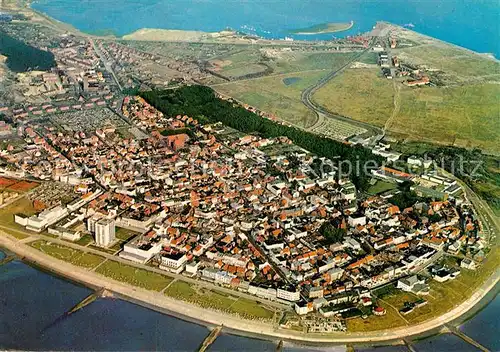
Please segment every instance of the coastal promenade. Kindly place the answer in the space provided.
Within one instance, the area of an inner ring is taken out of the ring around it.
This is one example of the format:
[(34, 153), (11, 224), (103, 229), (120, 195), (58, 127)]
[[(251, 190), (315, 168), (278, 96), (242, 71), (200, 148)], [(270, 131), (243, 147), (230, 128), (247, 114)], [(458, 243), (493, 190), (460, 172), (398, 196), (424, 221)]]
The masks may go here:
[(482, 300), (490, 290), (494, 289), (499, 280), (499, 269), (465, 301), (450, 311), (437, 318), (416, 325), (388, 330), (360, 333), (309, 334), (279, 329), (270, 324), (259, 321), (247, 320), (220, 312), (204, 309), (185, 302), (176, 300), (159, 293), (143, 289), (121, 282), (116, 281), (49, 256), (13, 238), (0, 230), (0, 246), (5, 248), (15, 253), (20, 257), (66, 278), (94, 287), (102, 288), (116, 293), (133, 301), (144, 302), (144, 304), (162, 311), (167, 311), (180, 318), (184, 317), (189, 320), (195, 320), (203, 324), (214, 325), (227, 327), (236, 333), (257, 336), (275, 340), (280, 339), (316, 343), (358, 343), (391, 341), (403, 339), (413, 335), (419, 335), (440, 327), (458, 318), (472, 308)]

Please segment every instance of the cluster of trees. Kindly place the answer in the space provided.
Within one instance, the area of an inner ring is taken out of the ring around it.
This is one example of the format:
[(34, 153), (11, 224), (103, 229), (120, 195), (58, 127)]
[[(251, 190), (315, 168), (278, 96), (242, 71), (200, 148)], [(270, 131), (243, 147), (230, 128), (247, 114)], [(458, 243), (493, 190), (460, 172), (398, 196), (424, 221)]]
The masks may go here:
[(13, 37), (2, 31), (0, 31), (0, 54), (7, 56), (6, 64), (9, 69), (14, 72), (23, 72), (35, 69), (45, 71), (50, 69), (56, 66), (54, 55), (50, 52), (38, 49), (23, 42)]
[(479, 195), (495, 207), (500, 210), (500, 171), (500, 161), (498, 157), (490, 156), (483, 154), (480, 149), (468, 149), (451, 146), (441, 146), (434, 148), (430, 148), (419, 153), (414, 153), (422, 157), (431, 157), (436, 163), (436, 165), (451, 173), (465, 182)]
[(0, 113), (0, 121), (3, 121), (9, 124), (12, 124), (13, 122), (13, 120), (7, 116), (3, 114)]
[(406, 181), (398, 185), (399, 192), (389, 199), (389, 202), (393, 204), (398, 206), (402, 210), (412, 206), (416, 203), (425, 199), (418, 196), (415, 192), (411, 190), (412, 182)]
[[(201, 122), (221, 122), (226, 125), (246, 133), (257, 133), (264, 137), (269, 138), (283, 136), (287, 137), (297, 145), (312, 152), (321, 157), (333, 158), (339, 156), (341, 160), (349, 161), (354, 170), (355, 165), (360, 165), (360, 172), (352, 172), (351, 179), (358, 189), (364, 192), (369, 186), (369, 170), (381, 164), (383, 160), (380, 156), (372, 155), (371, 151), (361, 146), (353, 146), (327, 138), (296, 128), (282, 125), (259, 116), (234, 103), (217, 98), (213, 90), (209, 87), (195, 85), (197, 86), (186, 86), (172, 90), (140, 92), (141, 96), (167, 116), (187, 115), (197, 119)], [(369, 165), (368, 172), (364, 169), (363, 165)]]
[(165, 129), (160, 132), (162, 136), (168, 136), (182, 134), (187, 134), (191, 135), (192, 133), (191, 129), (189, 128), (179, 128), (177, 129)]
[(326, 244), (341, 243), (342, 243), (346, 234), (346, 230), (341, 228), (336, 228), (334, 225), (327, 221), (327, 222), (323, 223), (319, 230), (319, 232), (324, 238), (325, 236)]

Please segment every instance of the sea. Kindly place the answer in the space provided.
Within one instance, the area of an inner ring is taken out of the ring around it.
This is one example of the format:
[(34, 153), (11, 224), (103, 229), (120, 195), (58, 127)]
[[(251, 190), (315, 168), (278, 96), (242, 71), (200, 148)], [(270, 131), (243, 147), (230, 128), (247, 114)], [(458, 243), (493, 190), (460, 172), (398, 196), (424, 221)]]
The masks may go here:
[[(287, 37), (310, 40), (331, 39), (333, 35), (340, 37), (369, 31), (377, 21), (386, 21), (407, 27), (424, 34), (482, 53), (489, 53), (500, 59), (500, 4), (498, 0), (36, 0), (31, 7), (56, 19), (70, 24), (82, 31), (94, 34), (113, 34), (121, 36), (143, 28), (153, 28), (210, 31), (218, 31), (228, 28), (267, 38), (281, 39)], [(354, 26), (348, 31), (331, 34), (324, 34), (305, 36), (289, 34), (291, 30), (308, 27), (317, 24), (333, 22), (347, 22), (354, 21)]]
[[(88, 288), (66, 280), (16, 259), (0, 266), (0, 349), (33, 350), (152, 351), (196, 351), (210, 331), (204, 326), (160, 313), (118, 298), (100, 298), (72, 314), (65, 314), (72, 308), (93, 292)], [(466, 334), (492, 351), (500, 350), (498, 335), (499, 327), (500, 297), (496, 296), (485, 308), (459, 327)], [(208, 351), (276, 351), (278, 342), (234, 335), (224, 331), (210, 347)], [(419, 341), (412, 345), (413, 349), (418, 352), (451, 351), (474, 351), (478, 349), (453, 334), (440, 334)], [(335, 352), (346, 351), (346, 346), (331, 346), (325, 347), (307, 346), (285, 342), (281, 351), (288, 352), (325, 351)], [(406, 346), (355, 346), (355, 351), (364, 352), (410, 352)], [(0, 261), (6, 255), (0, 251)]]

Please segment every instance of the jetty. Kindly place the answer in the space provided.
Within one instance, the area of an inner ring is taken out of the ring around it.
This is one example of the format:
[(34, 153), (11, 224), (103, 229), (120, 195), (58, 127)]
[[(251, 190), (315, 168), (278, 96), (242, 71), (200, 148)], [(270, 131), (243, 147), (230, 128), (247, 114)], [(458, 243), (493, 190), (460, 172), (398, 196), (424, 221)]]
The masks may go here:
[(220, 326), (215, 327), (203, 341), (201, 345), (198, 350), (198, 352), (203, 352), (207, 350), (210, 345), (214, 342), (221, 332), (223, 327), (223, 325), (218, 325)]
[(67, 311), (65, 315), (70, 315), (85, 307), (93, 302), (97, 299), (103, 297), (113, 297), (113, 293), (103, 288), (100, 289), (94, 292), (85, 298), (68, 311)]
[(17, 258), (13, 255), (8, 255), (1, 260), (0, 261), (0, 266), (3, 265), (4, 265), (16, 259)]
[(489, 352), (489, 350), (478, 342), (473, 339), (465, 334), (457, 327), (446, 325), (445, 325), (448, 330), (452, 333), (463, 339), (463, 340), (479, 349), (480, 350), (484, 352)]

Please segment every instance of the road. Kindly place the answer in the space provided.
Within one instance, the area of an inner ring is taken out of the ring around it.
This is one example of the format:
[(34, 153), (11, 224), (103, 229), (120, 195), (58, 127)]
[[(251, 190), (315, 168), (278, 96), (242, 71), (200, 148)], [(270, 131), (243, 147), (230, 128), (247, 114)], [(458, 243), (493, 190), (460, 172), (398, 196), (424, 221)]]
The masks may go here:
[(452, 174), (441, 168), (438, 170), (444, 175), (457, 181), (462, 188), (465, 192), (467, 198), (471, 203), (475, 211), (476, 215), (479, 219), (483, 228), (483, 233), (487, 236), (486, 239), (489, 243), (490, 242), (495, 239), (497, 239), (496, 243), (490, 243), (491, 245), (495, 245), (498, 243), (498, 235), (500, 232), (500, 221), (499, 217), (495, 215), (493, 211), (487, 203), (482, 199), (464, 182)]
[(97, 55), (103, 63), (106, 69), (112, 76), (118, 86), (120, 91), (124, 90), (123, 89), (112, 67), (112, 65), (100, 51), (94, 40), (91, 37), (87, 37), (90, 42), (92, 45)]
[(372, 135), (377, 137), (377, 140), (381, 139), (384, 135), (383, 130), (377, 127), (367, 123), (336, 114), (329, 111), (315, 102), (312, 98), (313, 94), (328, 83), (328, 82), (346, 69), (350, 67), (352, 63), (359, 59), (363, 55), (372, 49), (373, 43), (372, 42), (366, 49), (355, 56), (345, 64), (331, 72), (316, 83), (302, 92), (301, 99), (304, 105), (317, 114), (318, 118), (315, 124), (308, 129), (312, 130), (322, 124), (322, 121), (326, 118), (331, 118), (340, 121), (347, 122), (358, 127), (365, 129)]

